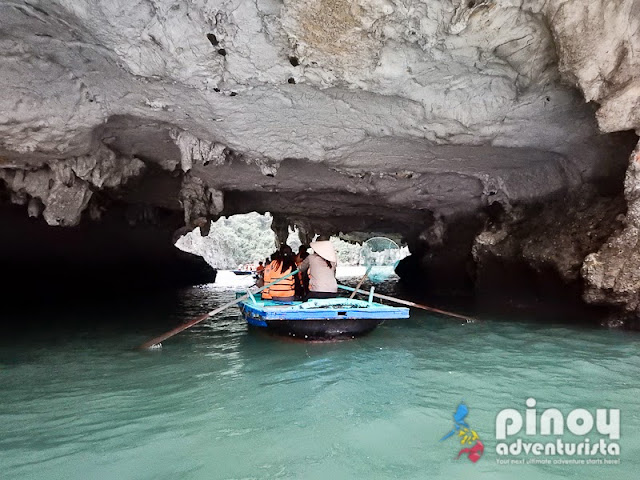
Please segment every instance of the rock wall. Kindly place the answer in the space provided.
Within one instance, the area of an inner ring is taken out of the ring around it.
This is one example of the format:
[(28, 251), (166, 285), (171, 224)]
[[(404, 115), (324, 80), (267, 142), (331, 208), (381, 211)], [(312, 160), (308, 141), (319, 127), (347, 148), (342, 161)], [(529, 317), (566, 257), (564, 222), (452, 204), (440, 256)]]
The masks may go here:
[(597, 118), (601, 131), (609, 132), (627, 130), (637, 130), (640, 126), (640, 114), (636, 108), (640, 91), (640, 60), (635, 53), (640, 49), (640, 39), (637, 34), (640, 24), (640, 5), (636, 0), (591, 1), (587, 4), (580, 0), (553, 0), (547, 4), (547, 18), (556, 43), (559, 59), (559, 69), (564, 78), (578, 86), (583, 93), (586, 101), (599, 103)]
[(588, 303), (617, 306), (622, 315), (611, 316), (610, 323), (616, 325), (626, 321), (636, 326), (640, 326), (640, 144), (632, 154), (624, 183), (624, 196), (627, 203), (626, 215), (621, 215), (620, 224), (616, 230), (602, 245), (597, 252), (590, 253), (583, 262), (582, 273), (586, 286), (583, 296)]

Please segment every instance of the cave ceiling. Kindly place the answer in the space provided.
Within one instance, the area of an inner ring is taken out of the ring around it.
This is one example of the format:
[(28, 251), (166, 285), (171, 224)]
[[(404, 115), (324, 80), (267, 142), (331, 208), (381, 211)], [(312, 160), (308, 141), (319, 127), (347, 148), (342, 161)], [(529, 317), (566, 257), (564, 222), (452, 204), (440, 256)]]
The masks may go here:
[(294, 223), (324, 222), (324, 229), (349, 230), (393, 230), (395, 224), (429, 223), (435, 217), (470, 213), (497, 201), (505, 207), (542, 198), (623, 171), (636, 137), (617, 132), (639, 129), (640, 5), (637, 1), (407, 0), (257, 0), (253, 1), (177, 0), (34, 0), (0, 2), (0, 177), (13, 200), (53, 225), (74, 225), (105, 196), (166, 209), (184, 210), (185, 222), (254, 210), (284, 215)]

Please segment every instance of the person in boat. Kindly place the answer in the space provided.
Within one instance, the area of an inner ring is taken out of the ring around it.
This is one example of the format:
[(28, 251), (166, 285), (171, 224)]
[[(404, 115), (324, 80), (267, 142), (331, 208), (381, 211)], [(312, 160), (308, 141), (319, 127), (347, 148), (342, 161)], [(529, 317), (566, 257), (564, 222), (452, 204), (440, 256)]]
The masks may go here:
[[(299, 272), (295, 278), (295, 293), (296, 297), (301, 299), (304, 298), (305, 294), (308, 289), (309, 278), (307, 273)], [(301, 245), (295, 259), (296, 266), (298, 269), (304, 260), (309, 256), (308, 249), (308, 245)]]
[[(272, 262), (274, 262), (280, 257), (279, 251), (275, 251), (271, 257), (267, 257), (265, 264), (265, 267), (263, 271), (263, 285), (266, 285), (272, 281), (272, 273), (273, 269), (272, 266)], [(272, 298), (268, 287), (261, 292), (262, 299), (266, 299), (270, 300)]]
[(307, 273), (309, 277), (309, 284), (308, 291), (305, 298), (333, 298), (337, 297), (337, 282), (335, 277), (337, 264), (337, 256), (331, 243), (329, 240), (312, 242), (309, 246), (313, 249), (314, 253), (310, 255), (300, 264), (299, 269), (302, 273)]
[(298, 253), (296, 256), (296, 265), (300, 265), (305, 258), (309, 256), (308, 249), (309, 247), (306, 245), (300, 245)]
[[(264, 283), (267, 284), (275, 280), (293, 272), (296, 268), (294, 255), (292, 249), (287, 245), (283, 245), (272, 257), (272, 262), (264, 269)], [(262, 298), (283, 302), (290, 302), (295, 300), (295, 283), (294, 276), (291, 276), (262, 291)]]
[(261, 260), (255, 270), (256, 274), (256, 286), (260, 287), (264, 286), (264, 275), (263, 273), (265, 268), (262, 261)]

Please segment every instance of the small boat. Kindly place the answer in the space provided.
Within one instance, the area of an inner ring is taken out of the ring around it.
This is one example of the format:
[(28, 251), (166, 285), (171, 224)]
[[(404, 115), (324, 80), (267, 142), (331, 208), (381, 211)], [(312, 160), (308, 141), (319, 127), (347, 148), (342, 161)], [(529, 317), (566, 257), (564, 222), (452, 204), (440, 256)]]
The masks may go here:
[(236, 275), (250, 275), (255, 273), (254, 271), (246, 270), (232, 270), (232, 272)]
[[(261, 299), (260, 294), (254, 295), (238, 304), (243, 316), (250, 326), (264, 329), (277, 334), (308, 340), (328, 340), (346, 338), (353, 338), (369, 333), (385, 320), (409, 318), (409, 309), (404, 307), (393, 307), (374, 302), (348, 298), (312, 299), (304, 302), (298, 301), (285, 303)], [(247, 292), (238, 292), (238, 298)]]

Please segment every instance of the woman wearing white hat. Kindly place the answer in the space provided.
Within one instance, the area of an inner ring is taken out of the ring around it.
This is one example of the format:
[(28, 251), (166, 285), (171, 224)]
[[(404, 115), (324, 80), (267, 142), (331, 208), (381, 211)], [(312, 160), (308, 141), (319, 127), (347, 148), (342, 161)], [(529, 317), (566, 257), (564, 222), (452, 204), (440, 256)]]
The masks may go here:
[(308, 256), (299, 266), (300, 271), (309, 275), (309, 291), (306, 298), (333, 298), (337, 296), (337, 282), (335, 276), (337, 261), (337, 257), (334, 249), (330, 241), (316, 241), (309, 245), (313, 249), (314, 253)]

